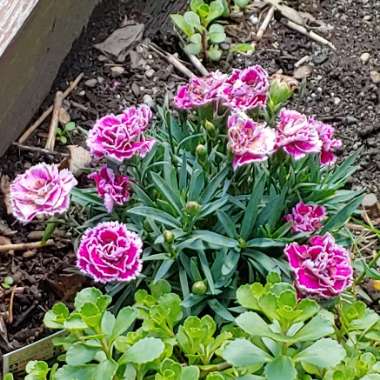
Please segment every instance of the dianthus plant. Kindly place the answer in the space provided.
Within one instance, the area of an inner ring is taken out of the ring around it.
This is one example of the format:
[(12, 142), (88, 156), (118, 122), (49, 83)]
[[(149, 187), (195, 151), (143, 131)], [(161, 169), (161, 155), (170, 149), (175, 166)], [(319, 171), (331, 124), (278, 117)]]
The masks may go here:
[[(235, 70), (229, 75), (216, 72), (204, 78), (193, 78), (179, 89), (174, 100), (175, 109), (168, 104), (158, 109), (157, 122), (148, 132), (147, 126), (152, 115), (143, 106), (123, 115), (110, 115), (99, 120), (89, 136), (88, 144), (96, 159), (105, 159), (109, 170), (102, 178), (95, 176), (97, 188), (74, 189), (74, 201), (86, 207), (87, 220), (82, 227), (91, 227), (100, 221), (117, 221), (138, 234), (143, 241), (142, 272), (137, 281), (153, 282), (166, 278), (175, 290), (182, 293), (187, 313), (197, 314), (209, 307), (223, 320), (232, 320), (230, 307), (239, 283), (265, 277), (268, 272), (275, 271), (290, 279), (294, 274), (298, 289), (303, 296), (312, 295), (319, 298), (331, 298), (344, 291), (351, 283), (350, 253), (343, 247), (349, 245), (352, 237), (343, 226), (360, 203), (360, 193), (342, 189), (354, 169), (354, 156), (336, 164), (335, 152), (342, 146), (332, 127), (300, 113), (283, 107), (291, 95), (290, 87), (277, 80), (271, 81), (263, 68), (256, 66), (242, 70)], [(130, 248), (130, 241), (103, 233), (98, 233), (99, 251), (93, 239), (84, 254), (86, 264), (80, 268), (99, 280), (133, 278), (138, 274), (128, 277), (128, 260), (120, 261), (120, 252), (127, 249), (130, 258), (135, 257), (137, 251)], [(113, 293), (123, 290), (123, 300), (131, 295), (135, 286), (119, 284), (109, 286)], [(316, 263), (317, 270), (310, 271), (310, 261)]]

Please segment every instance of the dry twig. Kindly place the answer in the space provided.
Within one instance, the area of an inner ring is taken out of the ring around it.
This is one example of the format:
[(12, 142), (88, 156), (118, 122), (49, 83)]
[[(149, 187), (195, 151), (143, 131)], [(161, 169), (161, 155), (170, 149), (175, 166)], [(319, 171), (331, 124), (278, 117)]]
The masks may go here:
[(187, 77), (191, 78), (195, 76), (196, 75), (183, 64), (173, 55), (164, 51), (154, 44), (150, 42), (147, 46), (161, 57), (165, 59), (171, 64), (179, 71), (183, 73)]
[(331, 49), (336, 50), (336, 47), (329, 41), (328, 40), (312, 31), (308, 31), (305, 27), (300, 25), (293, 22), (288, 19), (283, 18), (281, 21), (282, 23), (291, 29), (295, 30), (321, 44), (329, 46)]
[[(18, 143), (23, 144), (32, 134), (47, 118), (53, 111), (53, 105), (52, 105), (26, 130), (21, 136), (18, 140)], [(64, 99), (77, 87), (79, 83), (82, 79), (84, 75), (82, 72), (69, 86), (63, 93), (63, 99)]]
[(208, 71), (202, 63), (195, 55), (189, 54), (188, 55), (189, 59), (193, 65), (203, 76), (207, 76), (209, 73)]
[(260, 41), (262, 38), (268, 26), (274, 15), (275, 8), (276, 7), (272, 5), (269, 9), (264, 20), (259, 29), (256, 36), (256, 41)]
[(34, 242), (20, 243), (14, 243), (2, 245), (0, 245), (0, 252), (18, 251), (23, 250), (34, 249), (43, 247), (47, 246), (51, 246), (55, 244), (54, 240), (49, 240), (45, 242), (43, 241)]
[(8, 311), (8, 323), (11, 324), (12, 324), (13, 320), (13, 312), (14, 298), (17, 287), (15, 285), (12, 289), (10, 299)]
[(60, 111), (62, 106), (63, 98), (63, 94), (61, 91), (57, 91), (54, 102), (52, 119), (49, 128), (48, 138), (46, 143), (45, 148), (46, 149), (50, 151), (54, 151), (56, 137), (57, 127), (58, 127)]
[(43, 148), (31, 146), (23, 145), (15, 142), (11, 145), (13, 145), (17, 147), (22, 150), (26, 150), (34, 152), (42, 153), (43, 154), (56, 155), (65, 157), (69, 157), (70, 155), (67, 153), (59, 152), (55, 151), (51, 151)]

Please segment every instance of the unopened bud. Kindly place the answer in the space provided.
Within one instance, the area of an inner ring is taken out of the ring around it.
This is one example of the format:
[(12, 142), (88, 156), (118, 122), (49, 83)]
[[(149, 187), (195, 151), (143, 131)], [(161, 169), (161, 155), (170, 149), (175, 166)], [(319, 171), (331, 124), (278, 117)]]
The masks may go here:
[(185, 207), (185, 211), (189, 214), (193, 216), (195, 216), (199, 211), (201, 207), (201, 206), (198, 202), (194, 201), (188, 201)]
[(200, 144), (196, 147), (196, 155), (199, 161), (204, 161), (207, 156), (207, 149), (204, 145)]
[(196, 281), (192, 286), (192, 293), (198, 295), (203, 295), (207, 292), (208, 288), (206, 283), (203, 281)]
[(174, 234), (169, 230), (165, 230), (163, 233), (163, 235), (165, 243), (170, 244), (174, 241)]
[(216, 130), (215, 125), (211, 122), (207, 120), (206, 119), (204, 126), (204, 127), (206, 130), (209, 137), (214, 138), (216, 137)]
[(247, 248), (247, 243), (243, 238), (239, 238), (238, 243), (239, 241), (239, 246), (242, 250), (243, 249)]

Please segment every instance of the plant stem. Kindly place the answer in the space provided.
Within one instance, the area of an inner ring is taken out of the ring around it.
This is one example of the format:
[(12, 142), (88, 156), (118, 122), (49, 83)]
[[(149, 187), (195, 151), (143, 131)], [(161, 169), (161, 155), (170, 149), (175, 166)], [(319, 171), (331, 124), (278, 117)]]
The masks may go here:
[(208, 46), (207, 37), (207, 33), (206, 28), (202, 33), (202, 37), (201, 41), (202, 43), (202, 47), (204, 58), (207, 62), (208, 58)]

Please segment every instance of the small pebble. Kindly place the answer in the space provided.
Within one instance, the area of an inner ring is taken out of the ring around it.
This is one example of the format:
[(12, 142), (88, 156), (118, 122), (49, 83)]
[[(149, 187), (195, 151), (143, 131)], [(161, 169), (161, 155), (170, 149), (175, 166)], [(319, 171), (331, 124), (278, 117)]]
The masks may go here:
[(99, 76), (98, 78), (97, 76), (97, 80), (99, 84), (103, 83), (105, 79), (104, 78)]
[(115, 67), (111, 67), (111, 74), (113, 78), (119, 77), (120, 76), (124, 74), (125, 70), (123, 67), (119, 66), (113, 66)]
[(256, 25), (258, 24), (259, 20), (256, 14), (252, 14), (249, 18), (249, 20), (251, 24)]
[(155, 102), (152, 97), (148, 94), (145, 94), (143, 98), (143, 103), (149, 106), (149, 107), (154, 108), (155, 106)]
[(380, 82), (380, 72), (376, 71), (377, 70), (372, 70), (370, 73), (370, 75), (371, 79), (374, 84), (379, 84)]
[(336, 97), (335, 97), (333, 101), (334, 101), (334, 105), (336, 105), (336, 106), (340, 104), (341, 100), (340, 98)]
[(94, 88), (97, 84), (97, 82), (98, 84), (97, 79), (93, 78), (91, 79), (89, 79), (84, 82), (85, 86), (90, 88)]
[(154, 76), (155, 72), (153, 69), (150, 69), (145, 72), (145, 76), (148, 78), (152, 78)]
[(31, 231), (27, 236), (28, 240), (34, 241), (38, 241), (41, 240), (44, 234), (44, 231)]
[(370, 58), (370, 54), (366, 52), (362, 54), (361, 53), (360, 59), (363, 64), (369, 63), (368, 62)]
[(79, 92), (79, 95), (83, 97), (83, 96), (87, 93), (83, 90)]
[(103, 55), (100, 55), (97, 57), (98, 61), (103, 62), (107, 61), (109, 59), (107, 57)]
[(37, 253), (37, 251), (35, 250), (27, 250), (29, 251), (25, 251), (22, 256), (24, 257), (22, 258), (30, 258), (34, 257)]

